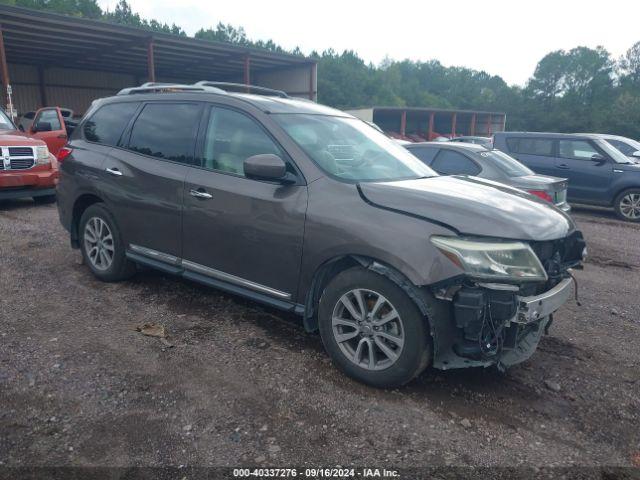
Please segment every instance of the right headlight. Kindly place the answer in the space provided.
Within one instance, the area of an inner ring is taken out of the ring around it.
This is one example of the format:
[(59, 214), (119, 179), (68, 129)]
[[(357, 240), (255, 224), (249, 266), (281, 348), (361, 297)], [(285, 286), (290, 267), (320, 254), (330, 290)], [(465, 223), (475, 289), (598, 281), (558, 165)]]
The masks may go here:
[(536, 281), (546, 281), (548, 277), (540, 261), (529, 245), (525, 243), (516, 241), (507, 242), (476, 240), (454, 237), (432, 236), (430, 241), (437, 248), (450, 260), (461, 268), (471, 277), (475, 279), (494, 282), (499, 281), (517, 282)]

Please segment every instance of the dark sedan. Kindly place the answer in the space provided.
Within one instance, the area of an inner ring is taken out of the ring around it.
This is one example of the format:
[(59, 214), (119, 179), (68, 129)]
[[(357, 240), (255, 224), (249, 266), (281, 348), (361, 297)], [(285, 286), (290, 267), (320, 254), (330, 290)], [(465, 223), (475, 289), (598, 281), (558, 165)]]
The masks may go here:
[(457, 143), (439, 143), (428, 142), (410, 144), (405, 146), (409, 151), (441, 175), (470, 175), (497, 181), (526, 191), (554, 204), (565, 212), (569, 211), (570, 207), (566, 200), (568, 183), (566, 179), (536, 174), (527, 167), (505, 153), (498, 150), (488, 149), (480, 145)]

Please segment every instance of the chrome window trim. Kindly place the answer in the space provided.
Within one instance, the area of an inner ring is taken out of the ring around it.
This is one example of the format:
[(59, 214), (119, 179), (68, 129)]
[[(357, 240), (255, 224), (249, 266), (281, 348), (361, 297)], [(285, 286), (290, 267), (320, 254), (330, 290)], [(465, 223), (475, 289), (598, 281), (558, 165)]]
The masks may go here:
[(129, 246), (132, 251), (151, 258), (198, 273), (229, 283), (286, 300), (290, 300), (292, 295), (264, 285), (227, 273), (162, 252), (138, 245), (130, 244)]

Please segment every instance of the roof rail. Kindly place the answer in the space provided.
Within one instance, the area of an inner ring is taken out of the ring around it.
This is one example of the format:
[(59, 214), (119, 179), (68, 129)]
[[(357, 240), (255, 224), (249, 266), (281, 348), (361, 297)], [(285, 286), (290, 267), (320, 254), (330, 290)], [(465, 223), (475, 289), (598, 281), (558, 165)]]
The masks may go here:
[(226, 93), (225, 90), (208, 85), (202, 85), (198, 84), (192, 85), (168, 83), (148, 82), (138, 87), (132, 87), (123, 89), (116, 95), (123, 95), (149, 93), (160, 93), (164, 92), (168, 93), (173, 92), (191, 92), (189, 91), (197, 92)]
[(276, 96), (282, 98), (291, 98), (283, 91), (254, 85), (228, 82), (204, 81), (200, 81), (194, 84), (196, 86), (211, 87), (223, 90), (224, 91), (230, 91), (252, 93), (259, 95), (272, 96)]

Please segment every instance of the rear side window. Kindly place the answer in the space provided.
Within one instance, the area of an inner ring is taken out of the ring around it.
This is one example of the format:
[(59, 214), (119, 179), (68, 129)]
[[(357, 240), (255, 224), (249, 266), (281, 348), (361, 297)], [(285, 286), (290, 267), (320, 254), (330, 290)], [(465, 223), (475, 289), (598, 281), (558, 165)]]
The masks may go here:
[(203, 166), (209, 169), (240, 175), (244, 175), (244, 160), (254, 155), (263, 154), (275, 154), (284, 159), (284, 155), (282, 151), (257, 123), (255, 120), (239, 112), (223, 108), (213, 108), (206, 129), (203, 157), (204, 157)]
[(412, 154), (424, 162), (429, 166), (432, 162), (439, 150), (438, 148), (428, 147), (416, 147), (414, 148), (408, 149)]
[(510, 152), (522, 154), (546, 156), (553, 156), (553, 139), (533, 138), (508, 138), (506, 141)]
[(128, 145), (128, 149), (138, 153), (158, 158), (186, 164), (194, 164), (194, 151), (200, 118), (201, 104), (185, 103), (150, 103), (145, 106), (133, 125)]
[(473, 161), (467, 157), (457, 152), (450, 150), (442, 149), (435, 159), (431, 166), (435, 170), (439, 173), (445, 175), (453, 175), (457, 174), (464, 175), (477, 175), (481, 170), (479, 166)]
[(128, 102), (126, 103), (116, 103), (105, 105), (97, 110), (84, 125), (84, 135), (86, 140), (107, 145), (116, 146), (125, 128), (138, 107), (139, 103)]
[(579, 140), (559, 140), (559, 157), (568, 159), (591, 160), (593, 156), (599, 153), (593, 145), (589, 141)]

